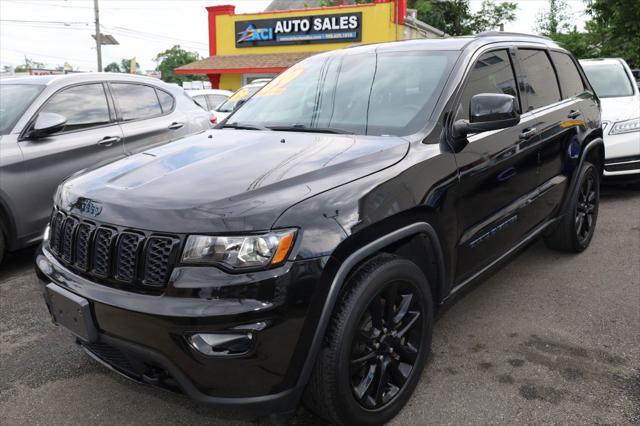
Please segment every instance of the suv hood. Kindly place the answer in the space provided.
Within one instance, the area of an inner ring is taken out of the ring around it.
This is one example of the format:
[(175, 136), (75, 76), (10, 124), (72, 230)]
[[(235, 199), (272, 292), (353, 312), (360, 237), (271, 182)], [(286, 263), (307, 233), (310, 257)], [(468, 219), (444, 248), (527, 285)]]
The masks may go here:
[(55, 203), (64, 210), (101, 222), (135, 228), (176, 233), (268, 230), (281, 213), (293, 204), (317, 194), (393, 165), (406, 155), (409, 144), (405, 139), (394, 137), (378, 137), (228, 129), (212, 130), (143, 152), (71, 178), (61, 185)]

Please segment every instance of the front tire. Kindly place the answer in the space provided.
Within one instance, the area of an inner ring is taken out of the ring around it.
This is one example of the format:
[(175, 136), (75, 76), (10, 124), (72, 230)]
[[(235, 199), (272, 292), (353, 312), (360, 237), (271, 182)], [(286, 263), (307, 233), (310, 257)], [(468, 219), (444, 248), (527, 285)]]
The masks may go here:
[(334, 424), (347, 424), (370, 425), (386, 423), (398, 413), (410, 398), (419, 380), (427, 357), (430, 352), (433, 324), (433, 303), (428, 283), (421, 269), (412, 262), (394, 255), (379, 255), (368, 262), (356, 272), (347, 284), (347, 290), (342, 296), (335, 311), (305, 394), (305, 405), (320, 416)]
[(591, 163), (585, 161), (578, 178), (576, 193), (572, 197), (568, 210), (552, 233), (544, 239), (548, 247), (558, 250), (576, 253), (582, 252), (589, 246), (595, 230), (598, 213), (600, 190), (600, 174), (597, 168)]

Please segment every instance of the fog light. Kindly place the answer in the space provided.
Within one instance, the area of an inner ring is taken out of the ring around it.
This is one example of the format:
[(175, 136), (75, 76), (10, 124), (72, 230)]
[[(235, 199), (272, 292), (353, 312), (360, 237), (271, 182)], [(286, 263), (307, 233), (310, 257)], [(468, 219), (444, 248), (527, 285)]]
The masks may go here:
[(203, 354), (211, 356), (223, 356), (242, 355), (248, 353), (251, 348), (253, 341), (253, 333), (199, 333), (189, 337), (190, 345)]

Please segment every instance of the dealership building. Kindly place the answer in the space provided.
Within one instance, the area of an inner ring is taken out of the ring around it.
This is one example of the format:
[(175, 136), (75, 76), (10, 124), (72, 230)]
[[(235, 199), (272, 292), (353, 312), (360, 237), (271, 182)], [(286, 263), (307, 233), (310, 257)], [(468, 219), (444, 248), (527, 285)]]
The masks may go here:
[(327, 7), (307, 7), (314, 4), (312, 0), (300, 1), (293, 0), (281, 1), (276, 0), (263, 12), (247, 14), (235, 14), (235, 6), (227, 5), (207, 7), (209, 38), (209, 57), (177, 68), (174, 72), (185, 75), (206, 74), (214, 88), (234, 90), (256, 79), (272, 77), (299, 61), (316, 53), (345, 47), (356, 44), (366, 44), (418, 38), (438, 38), (446, 36), (443, 32), (418, 20), (413, 10), (407, 10), (407, 0), (375, 0), (371, 3), (357, 4), (343, 4)]

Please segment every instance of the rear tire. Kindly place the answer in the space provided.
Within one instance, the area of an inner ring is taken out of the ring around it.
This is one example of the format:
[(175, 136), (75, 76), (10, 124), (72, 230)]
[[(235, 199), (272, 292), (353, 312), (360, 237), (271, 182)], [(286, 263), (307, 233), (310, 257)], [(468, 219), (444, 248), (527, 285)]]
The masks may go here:
[(584, 251), (589, 245), (595, 230), (598, 213), (600, 190), (600, 175), (598, 169), (591, 163), (585, 161), (578, 177), (577, 190), (572, 196), (567, 212), (550, 235), (545, 237), (545, 242), (548, 247), (562, 251), (577, 253)]
[(411, 396), (419, 380), (430, 350), (433, 326), (433, 302), (428, 283), (421, 269), (412, 262), (396, 256), (386, 254), (377, 256), (361, 267), (347, 283), (347, 289), (337, 304), (309, 383), (306, 390), (304, 402), (309, 409), (332, 424), (359, 425), (373, 425), (387, 423), (402, 409)]
[(4, 257), (6, 246), (6, 242), (4, 234), (0, 225), (0, 264), (2, 264)]

